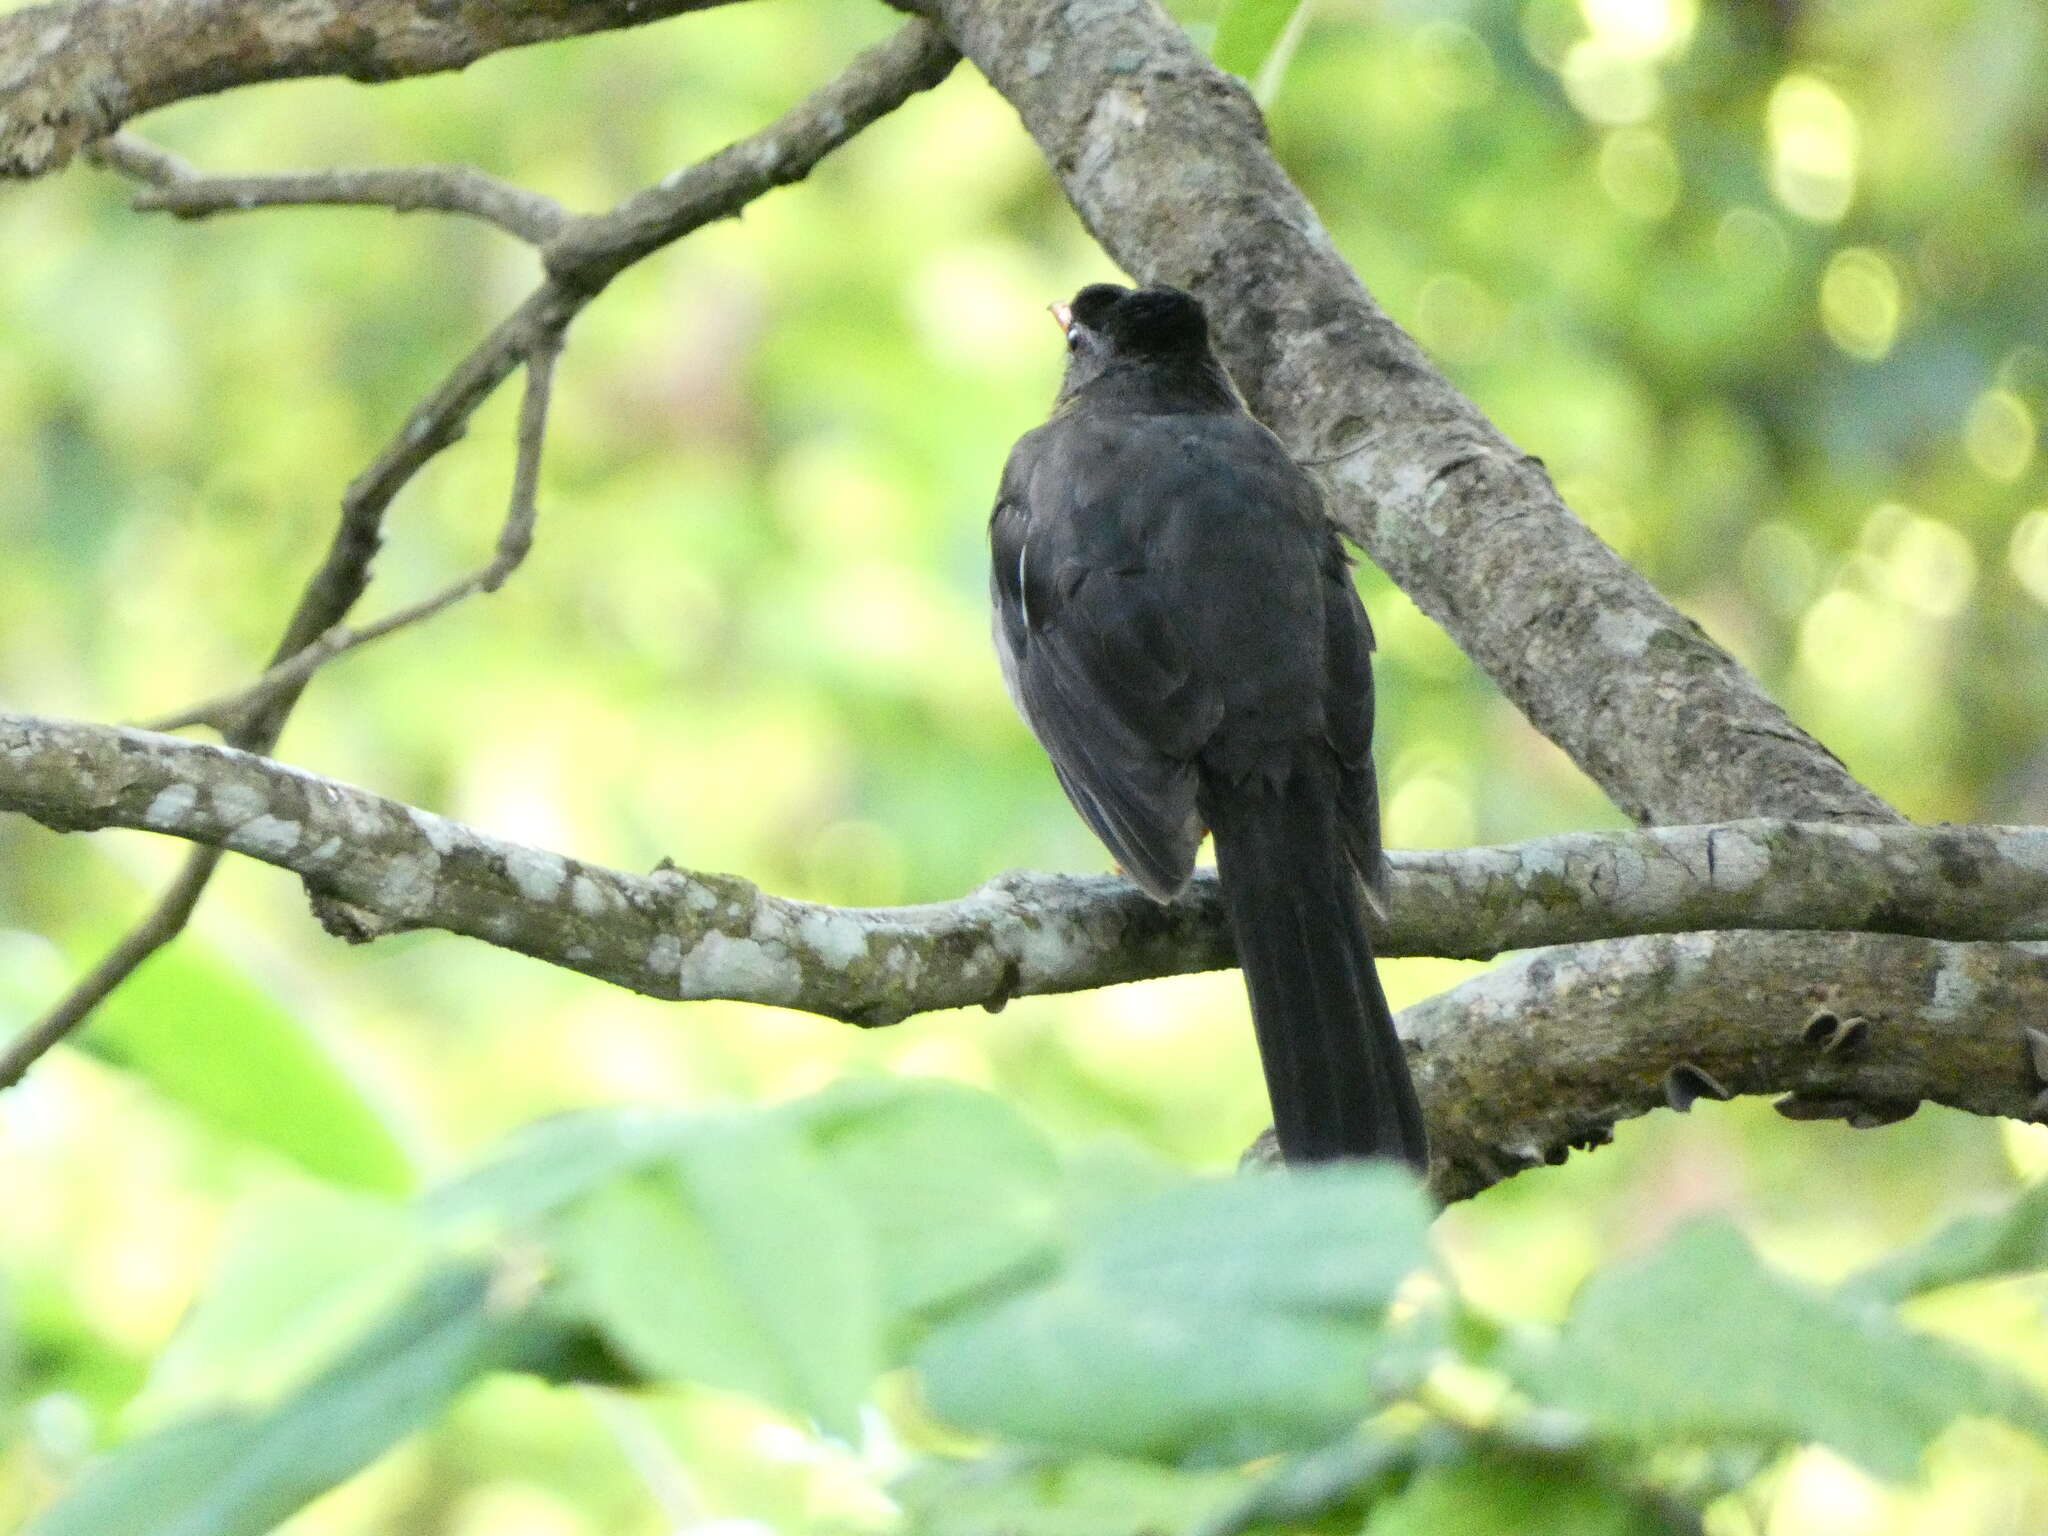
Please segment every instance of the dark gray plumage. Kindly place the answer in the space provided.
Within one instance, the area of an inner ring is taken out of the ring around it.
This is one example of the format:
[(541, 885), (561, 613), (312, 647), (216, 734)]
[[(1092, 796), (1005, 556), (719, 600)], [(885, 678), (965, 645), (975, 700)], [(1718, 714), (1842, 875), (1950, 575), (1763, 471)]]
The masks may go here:
[(1247, 984), (1281, 1148), (1290, 1162), (1377, 1155), (1427, 1162), (1422, 1118), (1374, 966), (1360, 908), (1360, 881), (1377, 893), (1384, 877), (1372, 755), (1371, 631), (1314, 483), (1249, 412), (1211, 349), (1201, 305), (1180, 290), (1100, 284), (1055, 309), (1070, 339), (1068, 370), (1051, 420), (1019, 441), (1008, 460), (991, 525), (996, 638), (1006, 681), (1075, 806), (1130, 876), (1161, 902), (1185, 888), (1205, 829), (1215, 835), (1220, 879)]

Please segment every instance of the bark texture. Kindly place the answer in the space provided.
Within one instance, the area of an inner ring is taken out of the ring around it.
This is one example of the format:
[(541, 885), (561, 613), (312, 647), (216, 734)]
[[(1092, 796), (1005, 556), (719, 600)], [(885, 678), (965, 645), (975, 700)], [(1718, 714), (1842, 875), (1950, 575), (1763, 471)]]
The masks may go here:
[(142, 113), (177, 101), (265, 81), (326, 74), (373, 82), (461, 68), (497, 50), (650, 22), (720, 4), (722, 0), (285, 0), (65, 0), (32, 6), (0, 18), (0, 179), (34, 177), (62, 167), (80, 148)]
[(1694, 933), (1630, 938), (1528, 955), (1403, 1013), (1432, 1134), (1434, 1187), (1446, 1199), (1464, 1198), (1512, 1174), (1607, 1140), (1613, 1123), (1658, 1108), (1738, 1094), (1785, 1094), (1778, 1107), (1792, 1118), (1837, 1118), (1862, 1127), (1904, 1118), (1923, 1099), (1982, 1115), (2042, 1119), (2043, 1095), (2025, 1024), (2048, 1010), (2048, 944), (1975, 944), (1833, 932), (1825, 933)]
[[(0, 810), (22, 812), (58, 830), (142, 829), (244, 854), (301, 876), (315, 897), (350, 907), (353, 938), (428, 926), (478, 939), (660, 998), (722, 998), (797, 1008), (865, 1025), (893, 1022), (913, 1013), (1221, 967), (1232, 963), (1213, 877), (1204, 874), (1185, 900), (1161, 907), (1122, 878), (1011, 874), (956, 902), (856, 910), (777, 898), (739, 877), (666, 867), (642, 878), (515, 842), (253, 754), (133, 729), (0, 713)], [(1699, 929), (1842, 930), (1974, 940), (2048, 940), (2048, 828), (1920, 828), (1752, 821), (1640, 833), (1571, 835), (1494, 848), (1393, 855), (1391, 922), (1377, 926), (1381, 954), (1487, 957), (1512, 948)], [(1852, 963), (1812, 952), (1800, 974), (1826, 982), (1853, 975)], [(1578, 974), (1596, 960), (1549, 950), (1549, 974)], [(1468, 985), (1485, 1011), (1499, 988), (1488, 977)]]

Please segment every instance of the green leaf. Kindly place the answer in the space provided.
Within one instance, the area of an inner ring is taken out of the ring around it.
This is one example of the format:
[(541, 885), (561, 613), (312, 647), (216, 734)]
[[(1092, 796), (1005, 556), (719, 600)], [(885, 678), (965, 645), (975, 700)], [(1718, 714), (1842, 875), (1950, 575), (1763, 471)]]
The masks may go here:
[(553, 1247), (571, 1297), (624, 1355), (646, 1373), (751, 1393), (784, 1409), (813, 1416), (829, 1430), (851, 1440), (858, 1434), (857, 1409), (882, 1364), (881, 1326), (873, 1257), (861, 1227), (808, 1148), (779, 1119), (735, 1118), (689, 1125), (671, 1155), (646, 1171), (599, 1187), (562, 1213), (554, 1230)]
[(219, 1130), (268, 1148), (321, 1179), (381, 1195), (409, 1196), (418, 1183), (412, 1161), (385, 1119), (328, 1045), (288, 1007), (217, 951), (188, 938), (155, 955), (103, 1003), (78, 1041), (82, 1049), (133, 1073)]
[(219, 1265), (204, 1294), (157, 1360), (130, 1411), (131, 1422), (161, 1422), (171, 1414), (188, 1414), (202, 1407), (272, 1402), (303, 1381), (419, 1281), (431, 1260), (414, 1218), (402, 1207), (321, 1185), (294, 1185), (251, 1202), (236, 1213)]
[(918, 1360), (934, 1411), (958, 1424), (1033, 1444), (1135, 1456), (1244, 1458), (1324, 1443), (1368, 1411), (1375, 1399), (1373, 1367), (1383, 1342), (1380, 1316), (1397, 1283), (1424, 1261), (1429, 1206), (1412, 1177), (1388, 1165), (1364, 1165), (1193, 1183), (1134, 1205), (1085, 1238), (1067, 1271), (1053, 1284), (937, 1330)]
[(1733, 1439), (1781, 1444), (1815, 1440), (1884, 1477), (1910, 1477), (1928, 1443), (1960, 1416), (2005, 1413), (2038, 1432), (2044, 1409), (2031, 1393), (1949, 1346), (1908, 1330), (1889, 1314), (1841, 1303), (1768, 1270), (1730, 1226), (1712, 1221), (1686, 1228), (1646, 1259), (1597, 1274), (1585, 1287), (1556, 1346), (1518, 1364), (1516, 1376), (1537, 1401), (1581, 1413), (1604, 1435), (1650, 1445), (1672, 1438)]
[(479, 1268), (440, 1270), (415, 1289), (386, 1321), (313, 1382), (269, 1413), (227, 1412), (146, 1437), (112, 1453), (30, 1528), (28, 1536), (259, 1536), (442, 1412), (460, 1391), (488, 1370), (528, 1364), (545, 1352), (550, 1329), (533, 1314), (494, 1299), (491, 1275)]
[(1364, 1536), (1558, 1536), (1658, 1536), (1667, 1529), (1630, 1494), (1599, 1481), (1594, 1468), (1575, 1463), (1528, 1457), (1463, 1461), (1424, 1469), (1397, 1495), (1376, 1505), (1364, 1528)]
[(2030, 1187), (1999, 1212), (1966, 1216), (1948, 1224), (1923, 1242), (1866, 1269), (1843, 1284), (1841, 1293), (1846, 1299), (1876, 1303), (1895, 1302), (1948, 1286), (2048, 1270), (2048, 1182)]
[(964, 1299), (1049, 1266), (1056, 1255), (1062, 1227), (1062, 1170), (1049, 1144), (1009, 1106), (990, 1094), (942, 1082), (874, 1079), (845, 1083), (797, 1107), (801, 1123), (847, 1205), (866, 1225), (878, 1264), (882, 1301), (892, 1318), (927, 1319)]
[(1390, 1162), (1380, 1162), (1191, 1182), (1164, 1192), (1110, 1221), (1093, 1237), (1093, 1262), (1135, 1293), (1231, 1305), (1285, 1307), (1377, 1316), (1403, 1280), (1425, 1263), (1432, 1206), (1414, 1177)]
[(1062, 1460), (1039, 1457), (997, 1456), (969, 1462), (927, 1462), (890, 1487), (891, 1495), (906, 1512), (906, 1529), (918, 1536), (1142, 1536), (1185, 1529), (1242, 1490), (1245, 1481), (1237, 1472), (1173, 1470), (1142, 1462), (1099, 1457)]
[(1370, 1370), (1379, 1336), (1375, 1326), (1350, 1320), (1260, 1312), (1238, 1317), (1216, 1304), (1151, 1302), (1077, 1278), (1008, 1303), (991, 1314), (967, 1319), (940, 1332), (918, 1357), (934, 1411), (957, 1425), (1036, 1445), (1138, 1456), (1239, 1460), (1315, 1444), (1353, 1422), (1372, 1405)]
[(1260, 81), (1305, 0), (1230, 0), (1219, 17), (1211, 56), (1216, 65), (1249, 81)]
[(687, 1138), (691, 1121), (683, 1115), (632, 1108), (574, 1112), (531, 1123), (514, 1134), (499, 1155), (425, 1197), (422, 1206), (426, 1219), (433, 1225), (454, 1226), (477, 1223), (494, 1232), (527, 1230), (599, 1186), (674, 1154)]

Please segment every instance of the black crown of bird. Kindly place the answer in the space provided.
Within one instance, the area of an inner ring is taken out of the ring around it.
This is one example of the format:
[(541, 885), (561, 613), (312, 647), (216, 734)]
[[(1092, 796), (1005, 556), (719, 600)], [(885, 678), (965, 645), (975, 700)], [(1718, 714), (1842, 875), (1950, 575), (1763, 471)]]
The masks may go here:
[(1162, 903), (1186, 890), (1203, 836), (1213, 836), (1224, 905), (1246, 983), (1279, 1146), (1288, 1163), (1385, 1156), (1426, 1167), (1427, 1143), (1419, 1104), (1372, 955), (1364, 905), (1385, 889), (1378, 788), (1372, 760), (1372, 632), (1317, 485), (1248, 409), (1213, 349), (1202, 304), (1176, 288), (1093, 284), (1051, 310), (1068, 340), (1067, 365), (1051, 419), (1019, 440), (1005, 467), (990, 527), (995, 640), (1007, 687), (1074, 807), (1136, 884)]

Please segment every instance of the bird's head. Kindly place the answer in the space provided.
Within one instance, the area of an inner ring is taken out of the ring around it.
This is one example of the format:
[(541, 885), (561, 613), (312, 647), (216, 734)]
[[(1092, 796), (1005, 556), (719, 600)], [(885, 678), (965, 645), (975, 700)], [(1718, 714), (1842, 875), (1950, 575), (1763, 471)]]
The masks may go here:
[(1184, 291), (1163, 285), (1136, 289), (1105, 283), (1086, 286), (1069, 302), (1049, 306), (1067, 339), (1068, 358), (1060, 395), (1063, 401), (1111, 372), (1127, 376), (1131, 383), (1158, 388), (1187, 387), (1205, 395), (1214, 394), (1216, 381), (1227, 379), (1210, 346), (1207, 320), (1200, 302)]

